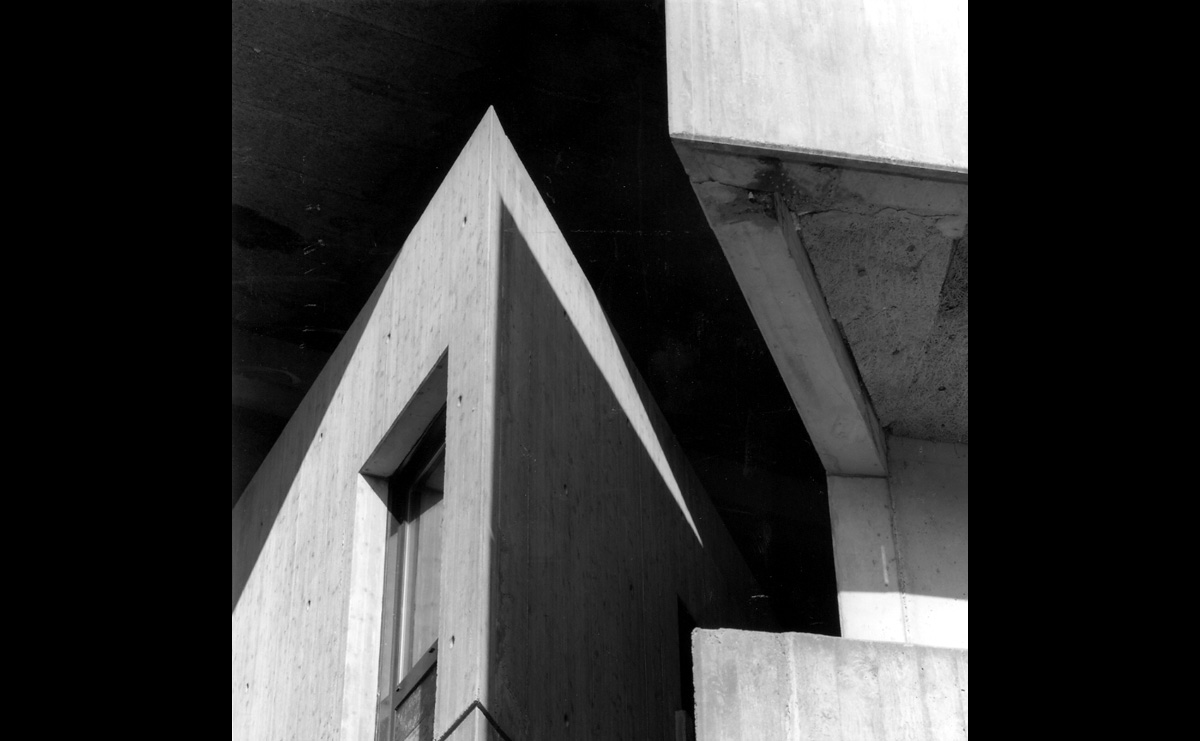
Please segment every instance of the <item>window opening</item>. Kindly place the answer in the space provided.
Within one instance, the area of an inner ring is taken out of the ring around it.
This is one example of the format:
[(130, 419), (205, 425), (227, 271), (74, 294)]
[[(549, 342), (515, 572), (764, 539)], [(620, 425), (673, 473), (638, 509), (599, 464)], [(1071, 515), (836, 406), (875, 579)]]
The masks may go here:
[(386, 543), (384, 605), (381, 646), (377, 739), (407, 738), (413, 729), (426, 726), (432, 732), (434, 694), (436, 690), (436, 660), (440, 595), (440, 571), (442, 547), (442, 522), (445, 470), (445, 412), (444, 407), (409, 455), (389, 480), (388, 529)]

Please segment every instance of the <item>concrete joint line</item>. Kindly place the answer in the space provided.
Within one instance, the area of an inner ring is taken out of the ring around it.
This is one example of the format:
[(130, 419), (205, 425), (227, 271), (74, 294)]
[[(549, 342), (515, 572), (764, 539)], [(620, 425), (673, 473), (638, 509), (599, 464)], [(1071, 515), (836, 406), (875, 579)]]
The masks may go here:
[(905, 643), (910, 642), (911, 628), (910, 623), (909, 604), (907, 597), (908, 582), (905, 572), (896, 524), (895, 499), (892, 490), (889, 484), (888, 489), (888, 503), (889, 521), (896, 564), (897, 589), (899, 593), (901, 605), (902, 623)]

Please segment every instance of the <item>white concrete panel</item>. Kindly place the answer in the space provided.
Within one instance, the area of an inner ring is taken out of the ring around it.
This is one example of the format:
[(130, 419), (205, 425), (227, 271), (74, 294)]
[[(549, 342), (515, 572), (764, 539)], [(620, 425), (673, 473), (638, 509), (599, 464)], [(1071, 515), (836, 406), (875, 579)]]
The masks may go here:
[(905, 170), (931, 170), (964, 177), (967, 171), (967, 0), (802, 0), (796, 3), (773, 0), (668, 0), (666, 4), (669, 114), (670, 134), (676, 139), (799, 153), (834, 162), (858, 161)]

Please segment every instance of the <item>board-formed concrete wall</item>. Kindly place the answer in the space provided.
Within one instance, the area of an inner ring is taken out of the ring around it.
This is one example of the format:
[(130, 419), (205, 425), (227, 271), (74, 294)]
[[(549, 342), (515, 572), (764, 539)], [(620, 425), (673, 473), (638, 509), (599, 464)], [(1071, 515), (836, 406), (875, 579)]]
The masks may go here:
[[(420, 390), (443, 357), (447, 366), (433, 412), (450, 396), (457, 400), (447, 411), (446, 554), (442, 567), (454, 583), (476, 585), (487, 574), (479, 506), (467, 506), (489, 496), (492, 428), (495, 271), (490, 158), (495, 119), (489, 111), (406, 241), (403, 248), (232, 511), (232, 738), (371, 739), (374, 735), (386, 514), (386, 471), (363, 472), (386, 439), (394, 446), (415, 443), (412, 408)], [(486, 617), (476, 588), (442, 589), (441, 633), (457, 635), (457, 650), (440, 651), (438, 691), (439, 711), (453, 719), (478, 696), (479, 656)], [(439, 731), (451, 723), (439, 714)]]
[(968, 163), (967, 0), (801, 0), (795, 3), (772, 0), (666, 0), (669, 128), (673, 139), (790, 152), (833, 164), (855, 162), (910, 172), (937, 172), (948, 177), (966, 177)]
[(966, 741), (968, 725), (968, 651), (856, 640), (798, 633), (767, 633), (732, 630), (698, 630), (693, 632), (698, 741), (882, 741), (901, 738), (913, 741)]

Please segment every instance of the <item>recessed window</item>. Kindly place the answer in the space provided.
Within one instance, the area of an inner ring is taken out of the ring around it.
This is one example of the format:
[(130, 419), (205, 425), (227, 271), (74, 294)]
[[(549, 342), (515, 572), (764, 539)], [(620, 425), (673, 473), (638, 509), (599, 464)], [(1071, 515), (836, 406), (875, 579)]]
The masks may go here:
[(407, 738), (413, 729), (427, 725), (432, 729), (434, 696), (436, 689), (436, 661), (440, 596), (440, 571), (442, 548), (443, 489), (445, 476), (445, 418), (443, 410), (389, 482), (389, 511), (385, 563), (385, 577), (377, 734), (378, 739)]

